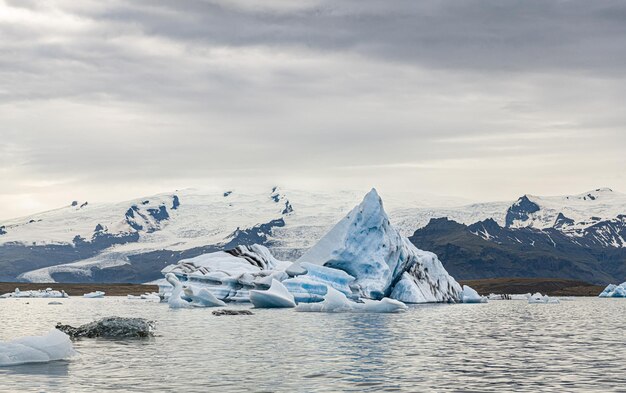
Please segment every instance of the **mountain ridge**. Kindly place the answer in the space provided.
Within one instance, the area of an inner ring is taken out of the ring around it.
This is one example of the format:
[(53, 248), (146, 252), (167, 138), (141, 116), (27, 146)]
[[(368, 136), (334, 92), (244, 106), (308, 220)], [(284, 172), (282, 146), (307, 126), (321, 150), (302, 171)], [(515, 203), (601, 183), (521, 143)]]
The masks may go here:
[[(295, 260), (313, 245), (364, 194), (354, 191), (313, 193), (272, 187), (255, 193), (246, 193), (231, 189), (206, 192), (190, 189), (156, 195), (113, 204), (92, 204), (76, 201), (62, 208), (7, 221), (0, 221), (0, 279), (8, 280), (115, 280), (151, 281), (163, 263), (174, 263), (176, 258), (254, 243), (266, 244), (280, 259)], [(607, 188), (599, 188), (581, 194), (545, 197), (526, 194), (516, 201), (476, 203), (468, 205), (436, 207), (438, 199), (402, 198), (392, 195), (385, 199), (390, 220), (403, 236), (414, 236), (416, 231), (437, 224), (430, 220), (445, 217), (468, 227), (468, 234), (495, 244), (505, 242), (499, 247), (511, 247), (511, 242), (525, 242), (531, 249), (535, 243), (545, 246), (557, 242), (574, 254), (588, 254), (586, 247), (599, 254), (605, 253), (612, 264), (616, 250), (626, 248), (626, 196)], [(552, 257), (563, 257), (563, 251), (552, 250)], [(444, 265), (455, 262), (442, 257)], [(426, 245), (416, 244), (418, 248), (429, 249)], [(468, 238), (465, 242), (472, 243), (476, 239)], [(460, 231), (448, 226), (447, 231)]]

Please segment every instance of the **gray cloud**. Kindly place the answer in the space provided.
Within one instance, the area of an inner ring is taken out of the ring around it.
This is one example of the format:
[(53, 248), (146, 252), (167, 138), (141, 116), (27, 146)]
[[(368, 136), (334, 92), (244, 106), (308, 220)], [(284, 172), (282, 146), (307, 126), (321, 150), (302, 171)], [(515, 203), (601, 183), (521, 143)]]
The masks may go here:
[(620, 2), (556, 1), (448, 1), (383, 3), (370, 1), (271, 1), (255, 4), (245, 1), (69, 1), (40, 2), (0, 0), (0, 169), (0, 219), (54, 206), (79, 197), (114, 200), (203, 183), (306, 183), (306, 179), (322, 179), (330, 187), (367, 187), (374, 185), (391, 191), (409, 189), (481, 199), (512, 198), (522, 193), (566, 193), (605, 185), (626, 191), (623, 151), (626, 146), (626, 116), (619, 103), (626, 101), (626, 5)]

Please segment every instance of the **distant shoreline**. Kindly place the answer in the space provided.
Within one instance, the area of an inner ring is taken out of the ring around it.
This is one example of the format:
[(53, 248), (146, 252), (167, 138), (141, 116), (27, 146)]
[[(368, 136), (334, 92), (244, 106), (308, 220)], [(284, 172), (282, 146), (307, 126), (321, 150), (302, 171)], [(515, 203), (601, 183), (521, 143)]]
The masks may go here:
[(533, 293), (538, 292), (552, 296), (591, 296), (596, 297), (604, 290), (604, 286), (590, 284), (582, 281), (566, 279), (546, 278), (490, 278), (492, 279), (460, 280), (460, 284), (469, 286), (476, 290), (480, 295), (489, 295), (490, 293), (501, 294), (514, 294)]
[(0, 295), (13, 291), (18, 287), (21, 291), (34, 290), (39, 290), (49, 288), (56, 290), (64, 290), (70, 296), (81, 296), (86, 293), (97, 291), (104, 291), (106, 295), (113, 296), (140, 295), (149, 292), (158, 292), (158, 286), (154, 285), (135, 284), (125, 283), (36, 283), (14, 282), (0, 282)]
[[(491, 279), (460, 280), (460, 285), (467, 285), (473, 288), (481, 295), (487, 295), (491, 293), (502, 294), (518, 294), (539, 292), (552, 296), (597, 296), (604, 290), (604, 286), (594, 285), (581, 281), (564, 279), (544, 278), (493, 278)], [(64, 290), (71, 296), (81, 296), (86, 293), (97, 291), (104, 291), (108, 296), (140, 295), (146, 292), (158, 292), (158, 286), (152, 285), (121, 283), (36, 283), (14, 282), (0, 282), (0, 294), (12, 292), (17, 288), (21, 290), (36, 290), (50, 288), (57, 290)]]

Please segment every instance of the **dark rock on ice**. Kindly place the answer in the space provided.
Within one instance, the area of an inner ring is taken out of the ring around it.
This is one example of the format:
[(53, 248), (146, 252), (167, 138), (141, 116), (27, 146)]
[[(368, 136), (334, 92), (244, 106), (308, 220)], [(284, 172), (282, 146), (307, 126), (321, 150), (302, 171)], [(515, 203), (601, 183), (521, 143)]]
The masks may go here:
[(61, 331), (73, 338), (82, 338), (80, 337), (95, 338), (99, 337), (108, 338), (140, 338), (151, 337), (155, 328), (155, 322), (140, 318), (107, 317), (99, 320), (82, 325), (78, 327), (57, 323), (56, 329)]
[(232, 315), (253, 315), (252, 311), (246, 310), (238, 310), (224, 309), (220, 309), (222, 310), (218, 310), (212, 311), (212, 314), (217, 316)]

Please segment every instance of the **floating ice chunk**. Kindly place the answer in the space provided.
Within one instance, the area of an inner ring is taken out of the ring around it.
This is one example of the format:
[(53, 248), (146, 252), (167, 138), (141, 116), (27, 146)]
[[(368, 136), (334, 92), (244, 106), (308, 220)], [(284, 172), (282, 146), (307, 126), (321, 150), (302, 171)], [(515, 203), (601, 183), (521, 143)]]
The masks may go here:
[(343, 312), (370, 313), (393, 313), (406, 311), (408, 308), (405, 304), (397, 300), (385, 298), (379, 301), (367, 299), (363, 299), (363, 303), (357, 303), (350, 300), (341, 292), (329, 286), (328, 291), (322, 302), (314, 303), (306, 303), (300, 304), (296, 307), (296, 311), (305, 312), (318, 312), (339, 313)]
[(88, 293), (87, 293), (82, 296), (85, 298), (102, 298), (105, 296), (105, 292), (101, 291), (96, 291)]
[(463, 285), (463, 289), (461, 293), (461, 301), (464, 303), (485, 303), (487, 302), (487, 298), (481, 296), (472, 288), (466, 285)]
[(5, 298), (67, 298), (69, 297), (64, 290), (59, 291), (48, 288), (44, 290), (35, 290), (21, 291), (18, 287), (13, 292), (4, 294), (0, 297)]
[(168, 273), (166, 276), (167, 281), (172, 285), (173, 289), (168, 301), (170, 308), (211, 307), (222, 306), (226, 305), (223, 301), (217, 298), (205, 288), (197, 288), (190, 285), (184, 286), (173, 273)]
[(350, 300), (342, 293), (331, 287), (327, 287), (327, 293), (323, 296), (323, 301), (316, 303), (306, 303), (300, 304), (296, 307), (296, 311), (309, 312), (350, 312), (354, 309)]
[(297, 303), (302, 303), (322, 301), (327, 292), (327, 288), (331, 287), (343, 293), (344, 295), (357, 298), (350, 286), (355, 279), (344, 271), (328, 267), (313, 264), (304, 262), (299, 265), (307, 271), (306, 274), (285, 280), (282, 282), (289, 292), (293, 294)]
[(0, 342), (0, 366), (9, 366), (30, 363), (37, 363), (68, 359), (76, 354), (68, 335), (57, 330), (53, 330), (44, 336), (37, 336), (25, 337), (9, 342)]
[(559, 304), (560, 302), (558, 298), (554, 297), (550, 297), (547, 295), (543, 295), (540, 293), (535, 293), (528, 298), (528, 303), (531, 304)]
[(158, 293), (157, 293), (151, 292), (153, 293), (147, 293), (140, 295), (140, 299), (155, 302), (160, 302), (161, 300), (161, 298)]
[(379, 301), (368, 299), (362, 299), (363, 303), (362, 304), (356, 303), (357, 308), (356, 312), (379, 313), (392, 313), (403, 312), (409, 309), (403, 302), (394, 299), (384, 298)]
[(182, 298), (183, 292), (183, 288), (182, 284), (178, 278), (172, 273), (166, 273), (166, 280), (173, 286), (171, 293), (168, 300), (168, 304), (170, 308), (189, 308), (193, 307), (190, 302), (187, 301)]
[(195, 307), (213, 307), (224, 306), (227, 304), (221, 300), (217, 298), (210, 292), (205, 288), (196, 288), (192, 286), (188, 286), (183, 288), (184, 297), (189, 299), (190, 303)]
[(611, 298), (621, 298), (626, 297), (626, 282), (623, 283), (619, 285), (611, 284), (610, 284), (606, 287), (604, 291), (598, 296), (600, 297)]
[(295, 307), (296, 305), (294, 297), (283, 284), (275, 279), (273, 279), (270, 287), (267, 291), (251, 290), (249, 292), (250, 302), (257, 308), (288, 308)]

